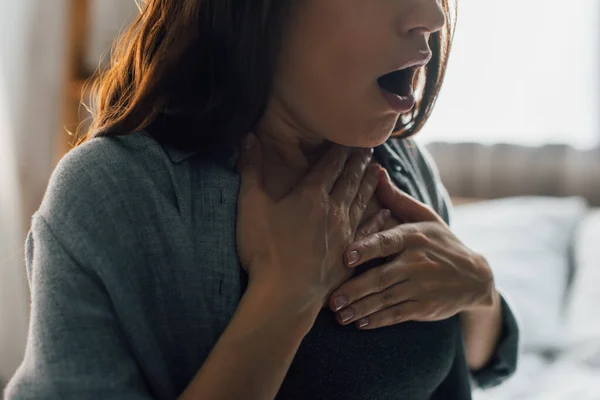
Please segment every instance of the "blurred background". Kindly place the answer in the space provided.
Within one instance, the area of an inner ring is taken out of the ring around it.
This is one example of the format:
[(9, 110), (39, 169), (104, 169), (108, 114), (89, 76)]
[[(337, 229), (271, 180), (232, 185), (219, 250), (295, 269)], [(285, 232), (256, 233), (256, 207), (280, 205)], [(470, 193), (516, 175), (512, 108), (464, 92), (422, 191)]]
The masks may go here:
[[(489, 258), (499, 286), (513, 304), (522, 324), (523, 344), (520, 368), (515, 377), (498, 389), (475, 393), (478, 399), (600, 399), (600, 145), (600, 0), (460, 0), (458, 23), (446, 81), (431, 120), (417, 138), (431, 150), (456, 206), (452, 227), (462, 239)], [(101, 61), (114, 38), (138, 11), (134, 0), (0, 0), (0, 389), (22, 360), (29, 316), (29, 292), (24, 266), (23, 242), (32, 216), (42, 199), (50, 173), (73, 139), (65, 131), (72, 131), (88, 117), (81, 103), (83, 83), (106, 63)]]

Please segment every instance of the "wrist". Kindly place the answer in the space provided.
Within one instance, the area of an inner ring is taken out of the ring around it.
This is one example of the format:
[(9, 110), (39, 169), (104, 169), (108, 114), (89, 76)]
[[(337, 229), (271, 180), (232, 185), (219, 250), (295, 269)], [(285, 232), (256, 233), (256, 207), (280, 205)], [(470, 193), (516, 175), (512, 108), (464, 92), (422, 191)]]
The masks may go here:
[(475, 300), (469, 309), (482, 310), (491, 309), (500, 303), (500, 296), (496, 289), (494, 276), (491, 268), (485, 257), (480, 255), (475, 259), (478, 259), (477, 268), (481, 276), (482, 287), (479, 296), (476, 296), (476, 302)]
[(501, 301), (501, 297), (494, 284), (492, 284), (488, 290), (485, 295), (481, 296), (481, 298), (465, 309), (465, 313), (472, 313), (483, 312), (494, 309), (500, 305)]
[(244, 295), (244, 299), (249, 299), (256, 307), (258, 312), (268, 318), (274, 318), (283, 322), (288, 323), (296, 327), (305, 335), (311, 329), (318, 314), (322, 307), (320, 303), (321, 299), (317, 296), (311, 296), (305, 293), (295, 293), (291, 286), (278, 283), (251, 279)]

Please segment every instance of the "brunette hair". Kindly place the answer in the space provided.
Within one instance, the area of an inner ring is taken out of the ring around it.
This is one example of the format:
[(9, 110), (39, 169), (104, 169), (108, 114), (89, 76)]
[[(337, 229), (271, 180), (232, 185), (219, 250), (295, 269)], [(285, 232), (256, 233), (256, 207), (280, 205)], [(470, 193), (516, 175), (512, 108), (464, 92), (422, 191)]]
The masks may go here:
[[(199, 150), (217, 144), (237, 144), (246, 133), (251, 131), (264, 113), (270, 95), (281, 43), (287, 21), (296, 0), (147, 0), (138, 2), (141, 14), (114, 43), (109, 66), (91, 82), (91, 103), (88, 108), (92, 116), (91, 126), (80, 139), (79, 144), (92, 137), (125, 135), (140, 130), (146, 130), (159, 141), (192, 150)], [(396, 127), (396, 134), (408, 137), (415, 134), (423, 127), (435, 104), (445, 73), (452, 40), (454, 24), (452, 18), (450, 0), (441, 0), (448, 24), (429, 38), (434, 57), (417, 78), (417, 104), (411, 113), (403, 116)]]

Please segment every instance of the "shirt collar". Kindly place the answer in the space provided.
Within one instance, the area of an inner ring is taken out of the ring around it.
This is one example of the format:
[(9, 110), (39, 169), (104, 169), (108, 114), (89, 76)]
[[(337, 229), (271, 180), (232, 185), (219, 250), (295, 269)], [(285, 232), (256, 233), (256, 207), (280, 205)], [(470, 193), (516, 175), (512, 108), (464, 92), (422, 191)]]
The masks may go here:
[(198, 153), (197, 151), (192, 151), (179, 149), (171, 146), (164, 146), (164, 148), (169, 157), (174, 164), (178, 164), (192, 157)]
[[(217, 149), (211, 152), (210, 156), (230, 169), (235, 169), (236, 164), (239, 157), (239, 152), (231, 149)], [(167, 145), (163, 147), (173, 164), (179, 164), (199, 154), (201, 152), (194, 150), (186, 150)]]

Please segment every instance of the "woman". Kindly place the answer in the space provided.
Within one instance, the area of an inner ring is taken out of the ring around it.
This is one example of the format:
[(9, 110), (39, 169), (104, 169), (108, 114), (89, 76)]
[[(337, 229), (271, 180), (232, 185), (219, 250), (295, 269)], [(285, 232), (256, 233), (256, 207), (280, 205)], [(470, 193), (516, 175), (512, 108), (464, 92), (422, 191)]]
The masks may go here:
[(67, 155), (54, 173), (27, 240), (27, 266), (32, 292), (31, 324), (25, 359), (7, 389), (7, 399), (79, 398), (170, 399), (470, 399), (470, 376), (481, 385), (495, 385), (515, 371), (517, 335), (514, 317), (496, 289), (486, 260), (461, 244), (447, 228), (448, 210), (444, 189), (426, 154), (408, 138), (420, 129), (430, 113), (442, 80), (449, 48), (448, 3), (435, 0), (180, 0), (149, 0), (116, 49), (110, 68), (97, 82), (94, 122), (87, 141)]

